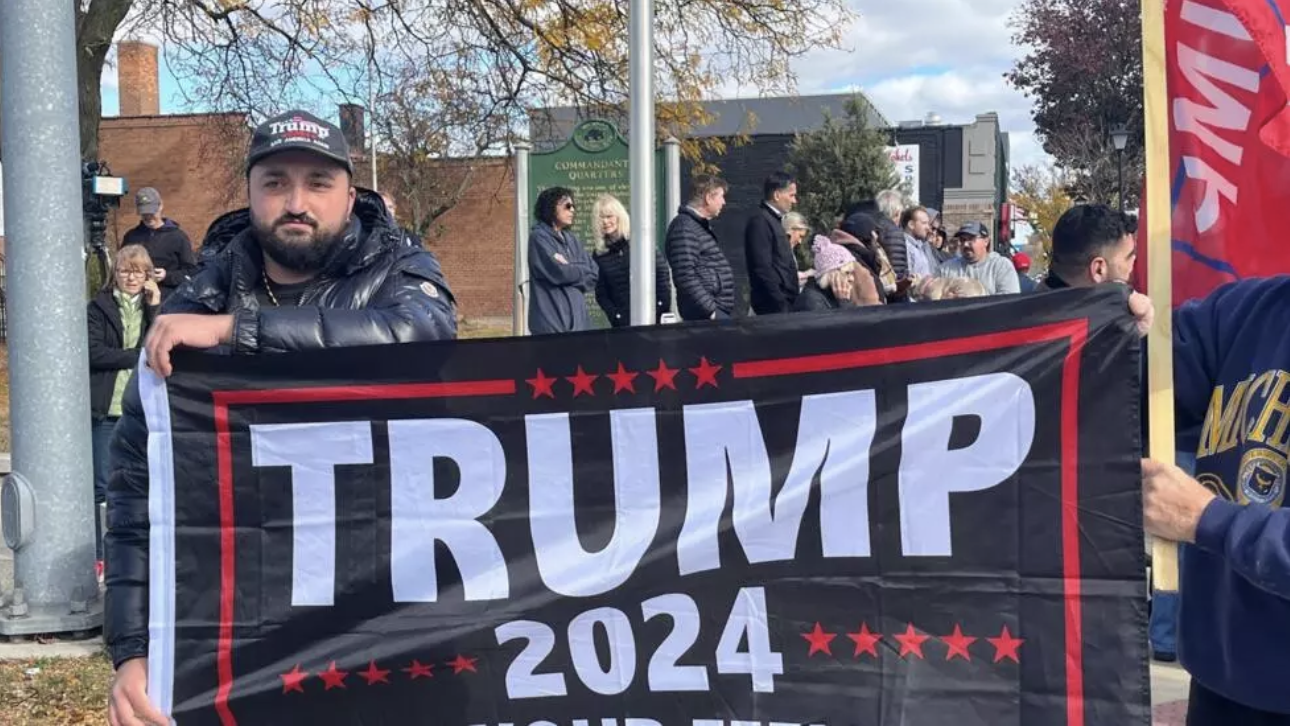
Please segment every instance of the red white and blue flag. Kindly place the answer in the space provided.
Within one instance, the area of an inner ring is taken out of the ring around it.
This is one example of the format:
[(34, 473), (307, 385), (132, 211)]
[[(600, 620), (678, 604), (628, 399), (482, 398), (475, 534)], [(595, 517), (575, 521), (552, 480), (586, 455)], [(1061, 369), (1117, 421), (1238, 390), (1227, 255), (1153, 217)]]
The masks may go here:
[(1290, 272), (1290, 250), (1282, 224), (1290, 210), (1290, 110), (1287, 106), (1290, 77), (1287, 41), (1288, 0), (1169, 0), (1166, 4), (1166, 29), (1172, 224), (1173, 304), (1204, 296), (1218, 286), (1234, 280)]

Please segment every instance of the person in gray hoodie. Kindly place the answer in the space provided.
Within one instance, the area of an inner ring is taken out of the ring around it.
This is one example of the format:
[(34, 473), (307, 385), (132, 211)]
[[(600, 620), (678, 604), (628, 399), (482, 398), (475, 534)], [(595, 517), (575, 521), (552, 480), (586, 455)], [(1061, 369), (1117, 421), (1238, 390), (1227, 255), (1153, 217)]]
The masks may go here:
[(575, 209), (572, 190), (561, 187), (551, 187), (539, 194), (535, 207), (536, 223), (530, 231), (528, 257), (530, 280), (529, 327), (532, 334), (555, 333), (588, 330), (591, 326), (585, 293), (594, 291), (598, 276), (597, 268), (588, 252), (572, 231)]

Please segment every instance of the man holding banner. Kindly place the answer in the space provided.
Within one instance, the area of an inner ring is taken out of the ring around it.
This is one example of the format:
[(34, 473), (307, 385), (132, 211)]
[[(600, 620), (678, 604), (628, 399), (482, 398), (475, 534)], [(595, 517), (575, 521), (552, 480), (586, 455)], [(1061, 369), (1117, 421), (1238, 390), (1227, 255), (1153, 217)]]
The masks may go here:
[(1196, 479), (1174, 466), (1147, 460), (1143, 462), (1143, 512), (1148, 533), (1184, 545), (1178, 649), (1182, 664), (1193, 677), (1188, 716), (1188, 725), (1285, 725), (1290, 723), (1290, 696), (1283, 687), (1290, 664), (1290, 510), (1283, 509), (1290, 452), (1290, 341), (1284, 323), (1290, 316), (1290, 276), (1245, 281), (1223, 287), (1204, 300), (1184, 305), (1174, 316), (1174, 353), (1177, 432), (1199, 434), (1179, 441), (1179, 448), (1196, 452)]
[[(149, 681), (144, 659), (149, 651), (149, 588), (155, 577), (156, 558), (150, 559), (150, 458), (164, 458), (169, 450), (148, 437), (149, 420), (158, 414), (156, 403), (140, 398), (137, 379), (172, 374), (171, 355), (176, 347), (226, 347), (236, 355), (455, 338), (454, 306), (437, 261), (430, 252), (407, 245), (374, 192), (357, 193), (352, 184), (353, 167), (340, 129), (305, 112), (289, 112), (264, 122), (255, 131), (247, 161), (249, 209), (228, 214), (211, 226), (201, 267), (166, 303), (145, 346), (149, 370), (141, 370), (129, 385), (113, 445), (114, 472), (108, 490), (105, 639), (117, 672), (109, 703), (109, 720), (113, 725), (168, 724), (144, 692)], [(166, 619), (152, 611), (153, 622)]]
[[(1153, 453), (1165, 457), (1176, 433), (1177, 449), (1196, 452), (1195, 479), (1172, 466), (1144, 461), (1144, 516), (1149, 533), (1182, 543), (1178, 657), (1193, 677), (1188, 724), (1287, 724), (1290, 706), (1283, 677), (1290, 668), (1290, 515), (1283, 509), (1290, 420), (1290, 346), (1285, 323), (1290, 307), (1290, 260), (1278, 225), (1290, 200), (1290, 67), (1287, 63), (1287, 4), (1282, 0), (1152, 0), (1143, 3), (1144, 88), (1146, 117), (1150, 265), (1140, 256), (1140, 271), (1150, 274), (1152, 295), (1159, 304), (1180, 306), (1167, 327), (1153, 333)], [(1166, 551), (1156, 553), (1156, 572), (1172, 560)]]

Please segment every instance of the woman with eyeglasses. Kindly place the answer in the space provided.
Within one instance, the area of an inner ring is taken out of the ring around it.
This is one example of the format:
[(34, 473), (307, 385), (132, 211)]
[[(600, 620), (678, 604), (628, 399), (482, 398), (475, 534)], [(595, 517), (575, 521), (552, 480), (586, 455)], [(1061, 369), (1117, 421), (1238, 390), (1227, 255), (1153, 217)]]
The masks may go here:
[(530, 278), (529, 328), (532, 334), (557, 333), (592, 329), (585, 294), (595, 290), (598, 276), (597, 268), (587, 251), (571, 229), (574, 221), (575, 209), (572, 190), (561, 187), (551, 187), (539, 194), (535, 207), (537, 221), (530, 232), (528, 255)]
[[(94, 474), (94, 494), (96, 506), (104, 503), (107, 482), (110, 475), (109, 452), (113, 430), (121, 415), (122, 399), (130, 375), (138, 360), (140, 348), (161, 303), (161, 293), (153, 273), (154, 265), (147, 251), (139, 244), (123, 246), (116, 256), (112, 275), (106, 285), (88, 305), (87, 317), (92, 419), (92, 451)], [(98, 570), (101, 575), (103, 554), (101, 525), (96, 508), (96, 549)]]

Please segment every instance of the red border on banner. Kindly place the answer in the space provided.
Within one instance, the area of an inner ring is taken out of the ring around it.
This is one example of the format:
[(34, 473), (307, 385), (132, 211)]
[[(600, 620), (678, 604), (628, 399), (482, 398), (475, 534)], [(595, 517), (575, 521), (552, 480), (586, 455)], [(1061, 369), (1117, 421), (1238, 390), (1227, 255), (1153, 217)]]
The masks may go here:
[[(1083, 725), (1084, 705), (1078, 497), (1078, 433), (1079, 367), (1088, 335), (1088, 319), (1076, 319), (1056, 323), (981, 335), (878, 349), (732, 363), (732, 376), (737, 379), (786, 376), (878, 366), (1065, 340), (1069, 342), (1062, 373), (1061, 476), (1063, 587), (1065, 606), (1065, 660), (1067, 680), (1067, 716), (1069, 725)], [(228, 417), (230, 405), (488, 396), (513, 394), (517, 391), (516, 380), (482, 380), (462, 382), (224, 391), (212, 392), (217, 440), (220, 522), (220, 599), (217, 656), (218, 685), (215, 700), (216, 709), (224, 725), (237, 725), (228, 703), (234, 681), (232, 659), (235, 584), (234, 559), (235, 535), (231, 440)]]
[(217, 444), (220, 526), (220, 598), (217, 655), (218, 685), (215, 700), (216, 711), (225, 725), (237, 725), (228, 703), (234, 679), (232, 661), (235, 584), (235, 533), (231, 443), (228, 416), (229, 406), (248, 404), (273, 404), (370, 400), (443, 398), (516, 394), (517, 386), (515, 380), (480, 380), (466, 382), (343, 386), (330, 387), (216, 391), (212, 393)]
[(731, 371), (736, 379), (796, 375), (895, 364), (1053, 341), (1068, 340), (1069, 349), (1064, 360), (1062, 376), (1062, 421), (1060, 430), (1063, 582), (1065, 609), (1065, 660), (1067, 680), (1067, 725), (1084, 725), (1084, 697), (1078, 501), (1078, 417), (1080, 361), (1088, 335), (1088, 319), (1077, 319), (1058, 323), (981, 335), (893, 347), (831, 354), (763, 360), (734, 364)]

